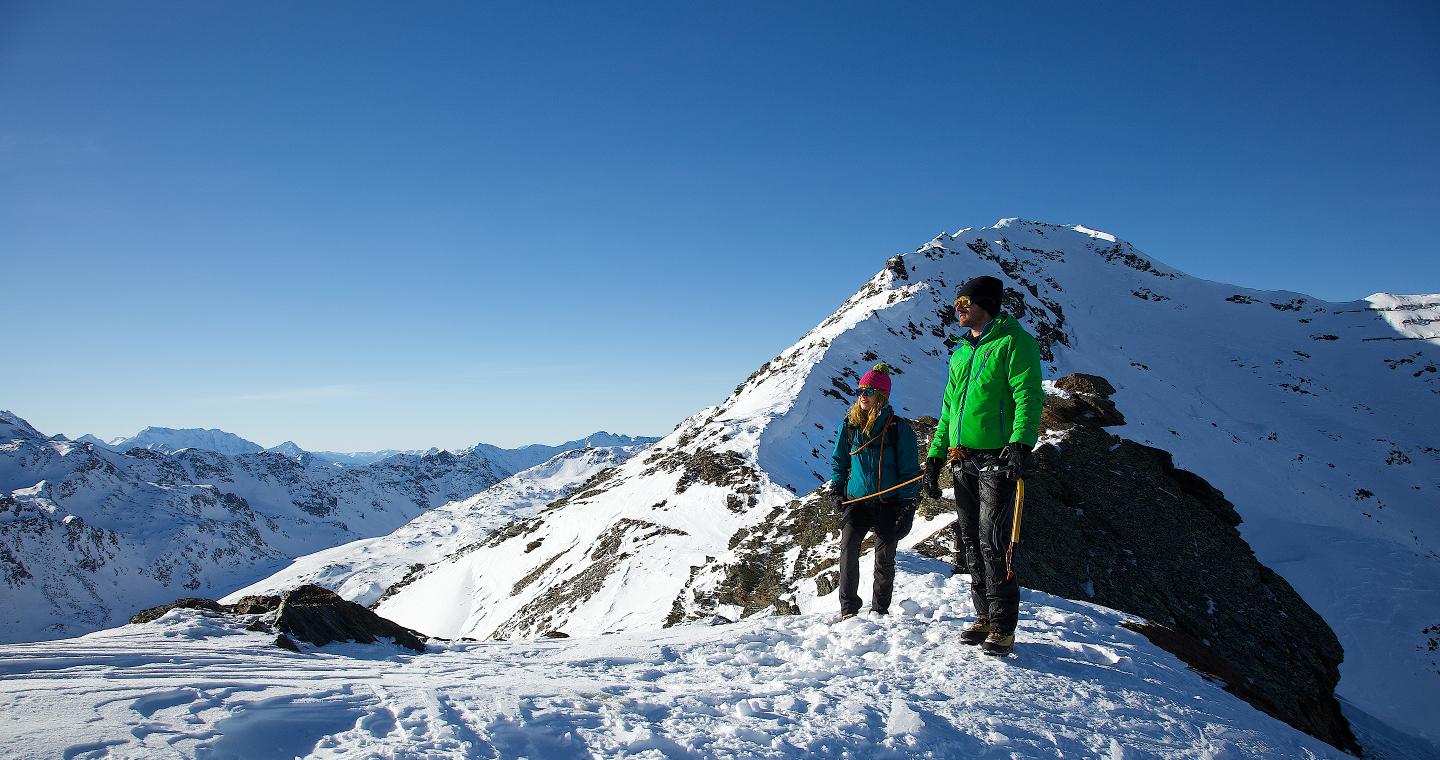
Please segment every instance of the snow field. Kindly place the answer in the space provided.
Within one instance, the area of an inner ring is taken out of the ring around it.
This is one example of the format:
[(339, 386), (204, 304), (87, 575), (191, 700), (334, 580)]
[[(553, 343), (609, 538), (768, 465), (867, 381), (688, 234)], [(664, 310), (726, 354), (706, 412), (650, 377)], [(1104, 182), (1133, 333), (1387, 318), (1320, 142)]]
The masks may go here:
[(1026, 591), (1016, 657), (998, 660), (958, 643), (958, 631), (972, 619), (965, 576), (948, 576), (948, 565), (905, 554), (897, 580), (895, 614), (828, 623), (834, 611), (586, 638), (439, 644), (418, 657), (387, 645), (337, 645), (296, 655), (274, 647), (269, 636), (244, 632), (237, 622), (189, 610), (175, 610), (153, 624), (117, 628), (72, 640), (0, 646), (0, 756), (136, 757), (140, 756), (349, 758), (578, 757), (1342, 757), (1338, 751), (1252, 709), (1118, 624), (1120, 612)]

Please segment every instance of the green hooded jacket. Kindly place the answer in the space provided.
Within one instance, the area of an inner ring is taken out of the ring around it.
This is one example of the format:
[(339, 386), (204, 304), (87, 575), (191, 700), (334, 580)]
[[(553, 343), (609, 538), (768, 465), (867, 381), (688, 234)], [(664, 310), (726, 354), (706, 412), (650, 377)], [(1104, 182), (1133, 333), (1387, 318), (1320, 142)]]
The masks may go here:
[(936, 432), (926, 457), (945, 457), (949, 448), (960, 446), (975, 449), (997, 449), (1015, 441), (1033, 447), (1037, 440), (1043, 401), (1043, 395), (1039, 348), (1035, 339), (1013, 318), (1002, 312), (991, 323), (975, 345), (962, 338), (952, 354)]

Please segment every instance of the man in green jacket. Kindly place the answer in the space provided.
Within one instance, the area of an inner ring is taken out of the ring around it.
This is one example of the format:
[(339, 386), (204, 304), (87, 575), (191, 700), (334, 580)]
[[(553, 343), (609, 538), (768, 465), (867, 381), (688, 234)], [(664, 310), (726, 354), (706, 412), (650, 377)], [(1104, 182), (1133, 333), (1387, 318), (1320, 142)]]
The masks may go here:
[(1000, 310), (1004, 284), (995, 277), (981, 276), (964, 284), (954, 305), (960, 325), (968, 329), (952, 354), (937, 430), (927, 454), (924, 484), (926, 494), (939, 499), (939, 475), (948, 460), (954, 478), (958, 533), (971, 577), (971, 597), (978, 619), (960, 634), (964, 644), (981, 644), (985, 653), (1002, 656), (1012, 652), (1018, 619), (1019, 585), (1005, 557), (1013, 523), (1016, 480), (1021, 477), (1037, 440), (1043, 400), (1039, 349), (1036, 340), (1012, 317)]

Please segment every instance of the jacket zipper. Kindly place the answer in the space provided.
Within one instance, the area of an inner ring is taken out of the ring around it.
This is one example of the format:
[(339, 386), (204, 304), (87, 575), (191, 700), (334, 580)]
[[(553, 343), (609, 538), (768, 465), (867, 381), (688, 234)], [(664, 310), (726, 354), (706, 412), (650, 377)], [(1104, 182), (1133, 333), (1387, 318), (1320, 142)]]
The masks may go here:
[[(974, 346), (967, 362), (966, 373), (966, 380), (956, 421), (962, 426), (962, 430), (957, 430), (955, 441), (959, 443), (960, 435), (963, 430), (963, 411), (968, 401), (969, 389), (973, 379), (970, 369), (973, 365), (976, 353), (980, 351), (980, 345), (984, 342), (983, 335), (981, 341)], [(984, 357), (979, 368), (975, 374), (982, 372), (992, 354), (999, 349), (991, 348)], [(988, 328), (985, 335), (989, 334)]]

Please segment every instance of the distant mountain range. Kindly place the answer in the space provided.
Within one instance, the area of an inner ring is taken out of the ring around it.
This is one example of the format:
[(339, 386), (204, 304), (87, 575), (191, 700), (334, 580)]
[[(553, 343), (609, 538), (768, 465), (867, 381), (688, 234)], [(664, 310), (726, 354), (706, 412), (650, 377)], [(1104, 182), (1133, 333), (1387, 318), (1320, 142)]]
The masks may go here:
[[(270, 451), (295, 459), (307, 458), (344, 466), (360, 466), (374, 463), (395, 455), (435, 453), (440, 449), (420, 450), (387, 450), (358, 452), (307, 451), (291, 440), (268, 448), (229, 432), (217, 429), (186, 428), (180, 429), (150, 426), (133, 436), (116, 438), (106, 441), (89, 433), (76, 438), (77, 442), (94, 444), (113, 451), (122, 452), (137, 448), (173, 453), (185, 449), (200, 449), (233, 455)], [(559, 453), (589, 446), (598, 447), (629, 446), (657, 439), (622, 435), (600, 431), (589, 436), (555, 445), (534, 444), (508, 449), (482, 443), (460, 453), (479, 451), (483, 456), (516, 472), (543, 461)]]
[(127, 449), (45, 435), (11, 412), (0, 413), (0, 641), (23, 641), (75, 635), (122, 623), (137, 609), (187, 595), (219, 596), (274, 572), (298, 556), (360, 539), (387, 534), (427, 510), (476, 495), (508, 477), (565, 452), (588, 447), (586, 441), (617, 442), (611, 448), (636, 451), (654, 440), (600, 433), (570, 444), (502, 449), (484, 443), (456, 453), (435, 449), (422, 454), (396, 453), (370, 463), (345, 466), (299, 451), (267, 451), (224, 431), (147, 429)]

